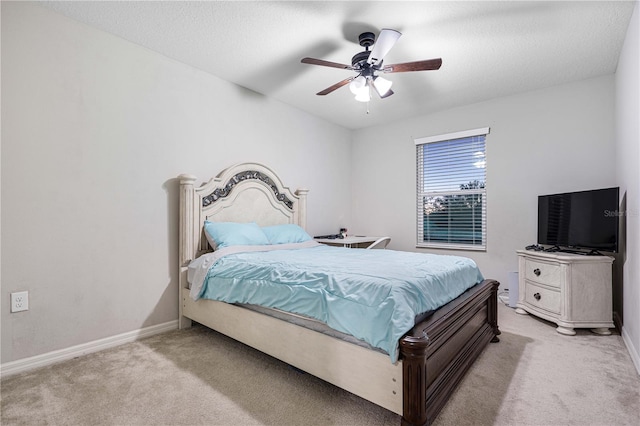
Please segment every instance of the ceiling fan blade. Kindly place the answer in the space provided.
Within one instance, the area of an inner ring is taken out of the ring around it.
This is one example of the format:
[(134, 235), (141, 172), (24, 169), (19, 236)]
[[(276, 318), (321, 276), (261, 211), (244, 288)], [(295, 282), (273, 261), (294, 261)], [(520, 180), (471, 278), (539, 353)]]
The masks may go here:
[(324, 66), (337, 68), (344, 69), (353, 70), (354, 68), (352, 66), (329, 61), (322, 60), (313, 58), (306, 57), (301, 60), (302, 64), (303, 63), (315, 65), (319, 65)]
[(402, 34), (396, 30), (388, 29), (382, 29), (372, 49), (367, 62), (373, 65), (379, 65), (387, 54), (395, 44), (398, 39)]
[(441, 67), (442, 63), (442, 58), (433, 59), (397, 64), (386, 65), (380, 70), (385, 73), (404, 72), (418, 71), (431, 70), (437, 70)]
[(354, 79), (357, 77), (353, 76), (352, 76), (333, 85), (317, 93), (317, 95), (323, 96), (328, 94), (336, 90), (337, 89), (346, 85)]

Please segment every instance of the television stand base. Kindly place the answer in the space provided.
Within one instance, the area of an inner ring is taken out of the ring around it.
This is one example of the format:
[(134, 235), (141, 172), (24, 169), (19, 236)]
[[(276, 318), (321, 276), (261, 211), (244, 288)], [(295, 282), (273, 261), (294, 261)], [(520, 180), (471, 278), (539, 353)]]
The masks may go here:
[(607, 335), (612, 333), (607, 329), (614, 328), (612, 308), (612, 287), (611, 283), (613, 258), (608, 256), (587, 256), (588, 252), (581, 252), (580, 255), (561, 252), (552, 253), (526, 250), (517, 250), (519, 265), (519, 287), (516, 314), (531, 314), (556, 324), (556, 332), (565, 335), (576, 335), (575, 328), (591, 329), (596, 335)]

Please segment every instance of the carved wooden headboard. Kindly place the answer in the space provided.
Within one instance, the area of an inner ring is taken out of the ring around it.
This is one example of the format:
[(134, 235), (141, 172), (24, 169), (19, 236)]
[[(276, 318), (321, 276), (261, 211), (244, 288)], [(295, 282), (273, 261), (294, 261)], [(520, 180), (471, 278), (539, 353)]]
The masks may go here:
[(294, 192), (284, 186), (275, 172), (266, 166), (258, 163), (242, 163), (229, 167), (199, 187), (195, 188), (196, 176), (182, 174), (178, 177), (180, 184), (180, 210), (179, 265), (185, 265), (203, 252), (210, 250), (203, 228), (205, 220), (223, 222), (255, 222), (262, 227), (279, 224), (294, 223), (306, 229), (306, 201), (307, 189), (299, 189)]

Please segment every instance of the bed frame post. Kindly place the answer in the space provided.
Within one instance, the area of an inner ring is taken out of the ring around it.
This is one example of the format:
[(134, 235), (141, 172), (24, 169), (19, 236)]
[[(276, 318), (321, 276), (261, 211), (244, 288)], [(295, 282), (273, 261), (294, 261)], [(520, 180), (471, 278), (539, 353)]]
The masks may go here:
[(297, 219), (298, 223), (296, 223), (304, 229), (306, 229), (307, 221), (307, 195), (309, 190), (305, 188), (301, 188), (296, 190), (295, 194), (299, 197), (298, 202), (298, 215)]
[(179, 266), (184, 266), (195, 257), (197, 242), (193, 241), (195, 226), (196, 207), (195, 204), (195, 190), (194, 185), (197, 178), (194, 175), (183, 174), (179, 175), (180, 189), (180, 209), (179, 213), (180, 217), (179, 242)]
[(425, 334), (421, 337), (406, 336), (399, 341), (403, 360), (403, 416), (401, 420), (401, 426), (427, 425), (427, 412), (426, 407), (427, 393), (427, 351), (429, 347), (429, 339)]
[(178, 328), (182, 329), (191, 327), (191, 320), (183, 315), (183, 287), (187, 286), (186, 277), (187, 273), (186, 269), (186, 265), (195, 257), (198, 241), (195, 241), (196, 229), (200, 206), (196, 206), (196, 201), (194, 184), (197, 178), (194, 175), (182, 174), (179, 177), (180, 188), (179, 199), (180, 208), (179, 213), (180, 226), (179, 231), (179, 288), (178, 290), (179, 308)]
[(489, 341), (492, 343), (496, 343), (500, 341), (498, 335), (502, 334), (498, 326), (498, 287), (499, 285), (496, 280), (491, 291), (491, 295), (487, 302), (488, 306), (488, 324), (492, 327), (494, 334), (493, 338)]

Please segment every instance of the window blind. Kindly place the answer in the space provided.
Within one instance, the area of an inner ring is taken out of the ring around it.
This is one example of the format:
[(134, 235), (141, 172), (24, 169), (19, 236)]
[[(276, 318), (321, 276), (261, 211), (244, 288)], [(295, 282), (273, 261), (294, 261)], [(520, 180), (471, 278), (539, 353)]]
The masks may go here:
[(416, 139), (417, 177), (417, 246), (480, 250), (486, 249), (486, 220), (487, 214), (486, 191), (486, 157), (485, 140), (490, 128), (484, 128), (431, 137)]

